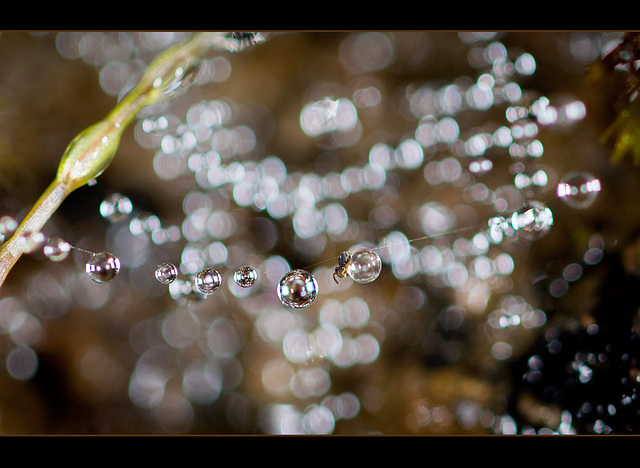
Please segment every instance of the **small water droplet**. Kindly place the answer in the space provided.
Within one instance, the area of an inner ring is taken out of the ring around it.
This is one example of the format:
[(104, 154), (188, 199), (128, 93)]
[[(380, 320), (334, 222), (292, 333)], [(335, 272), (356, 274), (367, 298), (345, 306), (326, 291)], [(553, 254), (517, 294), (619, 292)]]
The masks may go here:
[(105, 218), (112, 222), (117, 222), (127, 217), (133, 211), (133, 206), (129, 198), (119, 193), (112, 193), (103, 200), (100, 205), (100, 214)]
[(21, 250), (25, 253), (31, 253), (40, 248), (45, 244), (46, 240), (46, 236), (40, 232), (24, 232), (19, 236), (18, 241)]
[(511, 220), (511, 226), (521, 237), (532, 240), (538, 239), (547, 234), (553, 224), (553, 216), (551, 210), (543, 204), (537, 201), (532, 200), (519, 210), (513, 213)]
[(97, 283), (106, 283), (112, 281), (118, 274), (120, 267), (120, 260), (116, 256), (109, 252), (97, 252), (99, 253), (94, 253), (86, 264), (85, 269), (90, 278)]
[(318, 291), (318, 284), (315, 278), (311, 274), (304, 270), (297, 269), (288, 272), (283, 276), (278, 285), (277, 292), (279, 298), (282, 304), (293, 309), (302, 309), (308, 307), (315, 301)]
[(217, 290), (220, 286), (222, 282), (221, 276), (217, 270), (210, 268), (205, 268), (198, 272), (195, 278), (195, 284), (197, 289), (204, 294), (208, 294), (212, 293)]
[(240, 286), (244, 288), (248, 288), (254, 285), (257, 279), (257, 272), (252, 268), (248, 266), (243, 266), (234, 271), (234, 282)]
[(178, 270), (176, 266), (170, 263), (163, 263), (158, 265), (155, 271), (155, 277), (160, 283), (165, 284), (169, 284), (176, 280), (178, 276)]
[(569, 173), (557, 184), (557, 195), (569, 206), (574, 208), (583, 209), (592, 205), (595, 201), (601, 189), (601, 185), (600, 180), (588, 172), (580, 170), (576, 170)]
[(66, 241), (60, 238), (56, 237), (48, 240), (43, 248), (43, 252), (46, 257), (50, 260), (56, 262), (61, 261), (67, 258), (71, 249), (71, 245)]
[(380, 256), (373, 250), (367, 249), (363, 249), (357, 251), (351, 255), (350, 261), (347, 264), (347, 273), (350, 278), (359, 283), (366, 284), (374, 281), (380, 274), (382, 267), (382, 262)]

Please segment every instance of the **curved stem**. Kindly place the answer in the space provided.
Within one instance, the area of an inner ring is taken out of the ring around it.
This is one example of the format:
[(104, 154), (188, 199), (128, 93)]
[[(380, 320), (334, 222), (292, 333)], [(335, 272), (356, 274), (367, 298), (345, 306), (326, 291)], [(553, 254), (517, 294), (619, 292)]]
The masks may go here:
[(213, 48), (230, 50), (225, 39), (226, 32), (199, 32), (193, 34), (187, 41), (169, 48), (152, 61), (133, 89), (122, 99), (104, 119), (88, 127), (72, 140), (62, 157), (55, 180), (43, 194), (22, 222), (12, 237), (0, 249), (0, 288), (9, 272), (22, 254), (20, 243), (22, 235), (28, 232), (38, 232), (57, 209), (67, 195), (76, 189), (95, 180), (108, 167), (116, 153), (122, 133), (144, 107), (170, 99), (181, 93), (190, 84), (189, 75), (193, 73), (206, 52)]
[(21, 245), (21, 237), (30, 232), (39, 232), (44, 225), (57, 209), (70, 192), (61, 184), (55, 180), (45, 191), (18, 227), (13, 235), (2, 247), (0, 251), (0, 286), (3, 284), (10, 270), (18, 260), (23, 253)]

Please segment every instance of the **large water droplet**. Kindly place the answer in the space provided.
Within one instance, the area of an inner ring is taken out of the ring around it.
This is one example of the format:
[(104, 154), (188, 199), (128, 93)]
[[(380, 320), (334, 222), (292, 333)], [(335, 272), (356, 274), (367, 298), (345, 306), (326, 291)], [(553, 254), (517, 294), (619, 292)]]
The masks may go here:
[(553, 216), (551, 210), (543, 204), (537, 201), (531, 201), (518, 211), (514, 212), (511, 218), (511, 226), (521, 237), (532, 240), (538, 239), (547, 234), (553, 224)]
[(160, 283), (165, 284), (169, 284), (176, 280), (178, 276), (178, 270), (176, 266), (170, 263), (163, 263), (158, 265), (155, 271), (155, 277)]
[(278, 285), (277, 292), (279, 298), (282, 304), (293, 309), (302, 309), (308, 307), (315, 301), (318, 291), (318, 284), (315, 278), (308, 271), (297, 269), (288, 272), (283, 276)]
[(240, 286), (244, 288), (248, 288), (254, 285), (257, 279), (257, 272), (252, 268), (248, 266), (243, 266), (234, 271), (234, 282)]
[(205, 268), (198, 272), (195, 278), (195, 284), (197, 289), (204, 294), (208, 294), (212, 293), (217, 290), (220, 286), (222, 282), (221, 276), (217, 270), (210, 268)]
[(347, 264), (347, 273), (351, 279), (359, 283), (369, 283), (377, 279), (380, 274), (382, 267), (382, 262), (380, 256), (374, 250), (366, 249), (356, 251), (352, 254), (350, 260)]
[(574, 208), (583, 209), (592, 205), (601, 190), (601, 184), (599, 179), (586, 171), (577, 170), (569, 173), (557, 184), (557, 195), (568, 205)]
[(106, 283), (112, 281), (118, 274), (120, 267), (120, 260), (116, 256), (109, 252), (101, 252), (97, 253), (94, 253), (86, 264), (85, 268), (87, 273), (92, 280), (97, 283)]

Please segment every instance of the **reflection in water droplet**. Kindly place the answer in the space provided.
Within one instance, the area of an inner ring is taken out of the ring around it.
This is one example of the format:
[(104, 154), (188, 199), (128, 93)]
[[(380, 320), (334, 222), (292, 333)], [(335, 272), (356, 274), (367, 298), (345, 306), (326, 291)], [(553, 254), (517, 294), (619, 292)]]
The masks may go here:
[(243, 266), (234, 271), (234, 282), (240, 286), (244, 288), (248, 288), (254, 285), (257, 279), (257, 272), (252, 268), (248, 266)]
[(51, 238), (46, 243), (43, 248), (43, 252), (46, 257), (50, 260), (56, 262), (66, 259), (71, 249), (71, 245), (66, 241), (60, 238)]
[(120, 267), (120, 260), (110, 252), (100, 252), (92, 255), (86, 265), (85, 269), (90, 278), (97, 283), (106, 283), (112, 281), (118, 274)]
[(377, 279), (380, 274), (382, 267), (382, 262), (380, 257), (374, 250), (364, 249), (355, 252), (351, 256), (350, 261), (347, 265), (347, 273), (351, 279), (359, 283), (369, 283)]
[(601, 181), (586, 171), (579, 170), (568, 173), (560, 182), (557, 186), (557, 195), (568, 205), (574, 208), (583, 209), (592, 205), (597, 197), (601, 189)]
[(284, 305), (293, 309), (301, 309), (310, 306), (316, 299), (318, 291), (318, 284), (315, 278), (311, 274), (304, 270), (297, 269), (290, 271), (283, 276), (279, 283), (277, 291), (278, 297)]
[(178, 270), (176, 266), (170, 263), (162, 263), (156, 268), (155, 272), (155, 276), (158, 281), (163, 284), (169, 284), (173, 282), (177, 278), (178, 274)]
[(538, 239), (547, 234), (553, 224), (553, 217), (550, 209), (538, 201), (529, 201), (523, 208), (518, 211), (514, 212), (511, 218), (511, 226), (518, 234), (527, 239)]
[(209, 268), (204, 268), (198, 272), (195, 278), (195, 284), (198, 290), (204, 294), (208, 294), (212, 293), (217, 290), (220, 286), (222, 282), (221, 276), (217, 270)]

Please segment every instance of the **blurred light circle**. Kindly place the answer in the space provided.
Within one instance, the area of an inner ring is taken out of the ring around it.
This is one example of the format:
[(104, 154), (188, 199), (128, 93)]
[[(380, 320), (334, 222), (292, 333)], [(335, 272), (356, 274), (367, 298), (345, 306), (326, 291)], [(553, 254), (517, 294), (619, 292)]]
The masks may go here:
[(10, 351), (6, 359), (6, 368), (10, 375), (17, 380), (27, 380), (34, 376), (38, 367), (38, 358), (36, 353), (31, 347), (16, 347)]
[(387, 67), (395, 60), (395, 47), (388, 34), (380, 32), (365, 32), (361, 33), (353, 33), (346, 37), (341, 44), (339, 50), (339, 58), (340, 62), (347, 71), (354, 73), (361, 73), (377, 71)]

